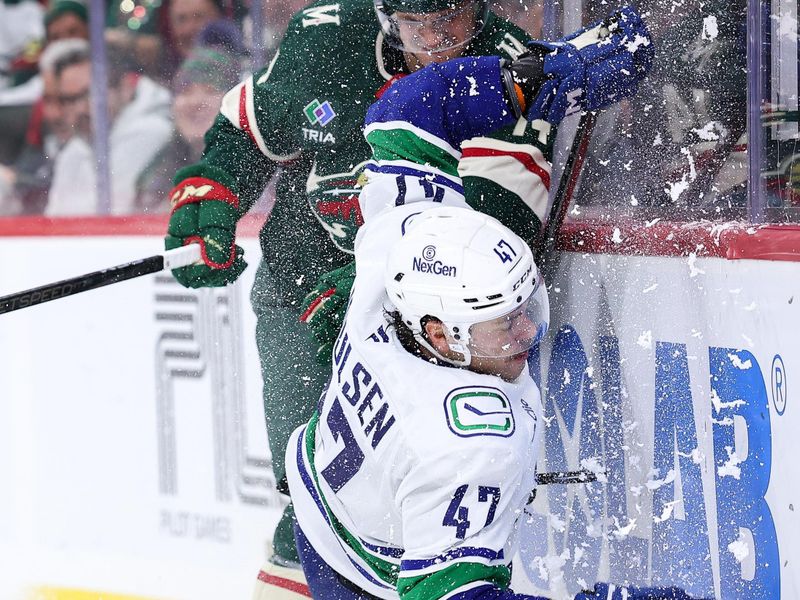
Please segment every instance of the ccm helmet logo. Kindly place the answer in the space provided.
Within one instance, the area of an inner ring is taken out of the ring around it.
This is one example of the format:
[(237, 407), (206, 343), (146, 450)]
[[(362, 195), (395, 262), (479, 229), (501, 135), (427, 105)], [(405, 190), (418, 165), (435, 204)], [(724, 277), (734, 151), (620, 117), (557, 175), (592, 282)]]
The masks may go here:
[(424, 247), (421, 254), (423, 258), (414, 258), (412, 264), (412, 270), (420, 272), (451, 277), (456, 277), (457, 273), (457, 269), (453, 266), (445, 265), (442, 261), (434, 260), (436, 255), (436, 248), (432, 244)]
[(529, 266), (527, 270), (513, 286), (512, 290), (515, 291), (525, 282), (531, 273), (532, 271), (532, 266)]

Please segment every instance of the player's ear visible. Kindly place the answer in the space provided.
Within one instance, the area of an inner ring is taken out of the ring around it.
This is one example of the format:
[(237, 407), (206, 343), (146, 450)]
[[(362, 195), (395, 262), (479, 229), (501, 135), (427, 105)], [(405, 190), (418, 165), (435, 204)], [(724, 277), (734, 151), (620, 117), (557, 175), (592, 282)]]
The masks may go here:
[(445, 354), (450, 350), (446, 335), (445, 327), (442, 322), (434, 318), (429, 318), (424, 325), (424, 332), (430, 344), (441, 354)]

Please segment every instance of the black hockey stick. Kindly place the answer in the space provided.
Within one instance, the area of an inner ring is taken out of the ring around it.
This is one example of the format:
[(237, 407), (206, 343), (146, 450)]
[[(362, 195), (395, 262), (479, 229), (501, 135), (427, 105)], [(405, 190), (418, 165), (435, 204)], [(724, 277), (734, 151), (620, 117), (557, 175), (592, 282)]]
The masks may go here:
[[(536, 486), (558, 484), (589, 483), (597, 481), (598, 477), (598, 473), (587, 469), (582, 469), (575, 471), (550, 472), (536, 473)], [(529, 494), (527, 504), (531, 504), (535, 500), (538, 488), (534, 488)], [(605, 470), (601, 473), (605, 476)]]
[(546, 280), (549, 280), (549, 271), (552, 267), (554, 251), (557, 244), (558, 233), (564, 220), (570, 203), (578, 182), (582, 167), (584, 163), (596, 120), (596, 112), (583, 112), (581, 116), (572, 143), (570, 152), (565, 161), (548, 218), (537, 241), (535, 252), (535, 260)]
[(589, 483), (597, 481), (599, 475), (595, 472), (587, 469), (583, 469), (575, 471), (552, 472), (536, 473), (536, 485), (562, 484), (581, 483)]
[(32, 306), (145, 275), (162, 271), (190, 265), (200, 259), (200, 247), (195, 243), (183, 247), (167, 251), (162, 254), (152, 256), (34, 288), (0, 297), (0, 314), (6, 313)]

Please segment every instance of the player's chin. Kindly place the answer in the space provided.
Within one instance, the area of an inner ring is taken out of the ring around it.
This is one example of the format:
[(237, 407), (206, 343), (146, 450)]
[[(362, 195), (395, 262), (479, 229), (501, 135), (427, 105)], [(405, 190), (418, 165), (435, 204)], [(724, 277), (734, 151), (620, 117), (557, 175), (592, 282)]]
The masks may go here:
[(502, 378), (508, 381), (512, 381), (518, 378), (527, 367), (527, 359), (530, 351), (526, 349), (526, 351), (515, 354), (505, 359), (504, 361)]

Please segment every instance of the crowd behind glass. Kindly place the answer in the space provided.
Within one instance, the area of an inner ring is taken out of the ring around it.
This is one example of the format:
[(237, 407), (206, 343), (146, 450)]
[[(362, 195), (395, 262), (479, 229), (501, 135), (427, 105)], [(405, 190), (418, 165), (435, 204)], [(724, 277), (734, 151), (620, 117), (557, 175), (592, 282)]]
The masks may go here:
[[(107, 79), (101, 84), (94, 80), (90, 40), (89, 8), (84, 0), (36, 0), (0, 3), (0, 216), (166, 213), (173, 176), (179, 167), (198, 161), (203, 149), (203, 135), (217, 114), (223, 95), (251, 70), (270, 60), (292, 13), (304, 7), (308, 0), (265, 1), (255, 27), (250, 11), (241, 3), (227, 0), (116, 0), (107, 3), (104, 47)], [(668, 215), (673, 218), (741, 218), (747, 216), (747, 6), (745, 0), (690, 1), (646, 0), (639, 7), (645, 11), (658, 51), (653, 70), (637, 96), (600, 114), (572, 215)], [(800, 160), (794, 159), (797, 138), (797, 0), (766, 10), (765, 42), (772, 54), (763, 78), (766, 99), (762, 106), (763, 181), (768, 206), (788, 209), (799, 204)], [(97, 162), (93, 153), (93, 117), (90, 89), (105, 89), (109, 202), (98, 202)], [(535, 38), (542, 36), (543, 6), (526, 0), (500, 0), (494, 10), (514, 20)], [(608, 10), (606, 2), (583, 3), (583, 22), (591, 21)], [(794, 64), (794, 79), (784, 75), (784, 84), (776, 78)], [(269, 206), (269, 188), (261, 209)], [(779, 93), (789, 78), (789, 92)]]

